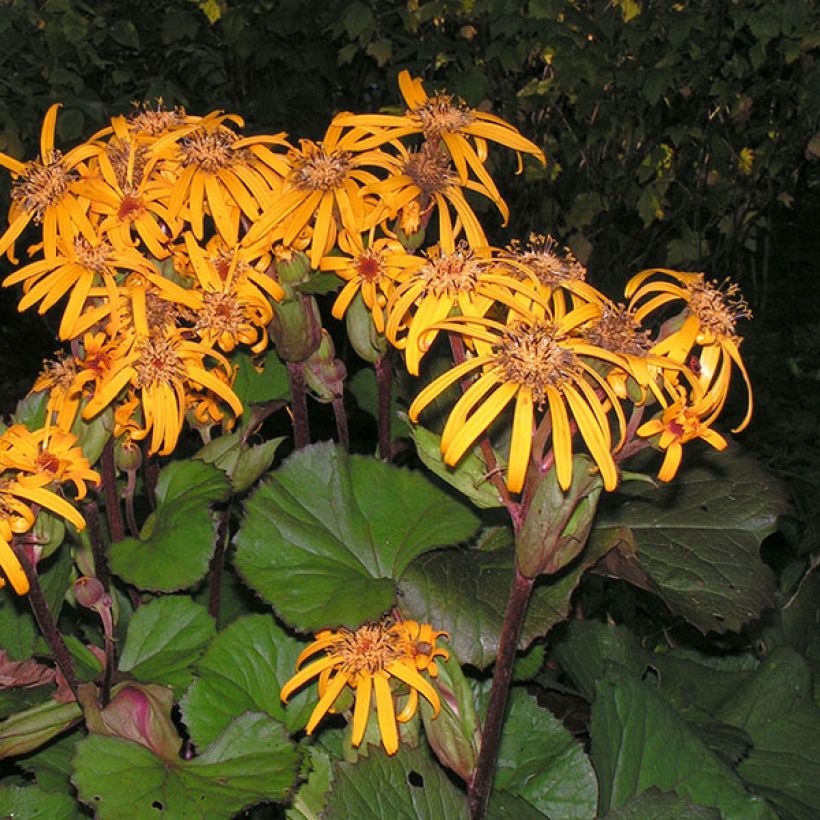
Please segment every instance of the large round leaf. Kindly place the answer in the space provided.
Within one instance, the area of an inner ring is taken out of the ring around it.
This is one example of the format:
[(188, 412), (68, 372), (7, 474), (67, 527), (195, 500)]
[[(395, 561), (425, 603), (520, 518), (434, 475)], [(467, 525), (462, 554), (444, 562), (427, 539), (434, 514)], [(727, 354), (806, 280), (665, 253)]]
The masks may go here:
[(165, 816), (195, 820), (199, 818), (230, 817), (250, 805), (264, 801), (286, 799), (297, 778), (299, 754), (281, 725), (266, 715), (248, 713), (235, 719), (201, 756), (190, 761), (180, 760), (175, 766), (156, 756), (143, 745), (124, 739), (92, 735), (79, 742), (74, 760), (74, 780), (81, 801), (93, 807), (99, 820)]
[[(494, 661), (513, 573), (515, 554), (511, 532), (507, 530), (491, 530), (479, 542), (478, 548), (441, 550), (419, 558), (407, 571), (399, 586), (399, 607), (408, 617), (429, 622), (449, 633), (451, 645), (460, 661), (483, 669)], [(583, 553), (557, 577), (543, 576), (537, 583), (530, 601), (519, 644), (519, 649), (526, 649), (535, 638), (542, 636), (567, 615), (572, 594), (585, 570), (618, 542), (618, 530), (594, 534)]]
[(200, 749), (210, 744), (235, 716), (247, 711), (263, 712), (285, 724), (292, 733), (303, 728), (314, 705), (309, 699), (309, 690), (298, 693), (284, 706), (279, 697), (281, 686), (294, 674), (296, 659), (306, 645), (285, 634), (270, 615), (250, 615), (237, 620), (217, 636), (204, 655), (195, 665), (195, 679), (182, 701), (183, 718), (193, 741)]
[(183, 589), (200, 581), (206, 573), (214, 547), (215, 528), (210, 508), (213, 503), (226, 500), (231, 492), (230, 482), (224, 472), (212, 465), (199, 461), (174, 461), (161, 471), (156, 488), (157, 508), (147, 519), (138, 538), (127, 538), (112, 545), (109, 551), (109, 561), (112, 572), (140, 589), (170, 592)]
[[(625, 484), (610, 498), (602, 501), (596, 527), (629, 527), (635, 536), (638, 566), (645, 576), (637, 582), (660, 595), (670, 608), (704, 632), (736, 630), (774, 603), (775, 581), (773, 573), (760, 559), (760, 542), (775, 529), (776, 519), (787, 509), (781, 486), (755, 460), (734, 446), (723, 453), (703, 453), (688, 463), (672, 484), (655, 487), (633, 482)], [(635, 566), (623, 575), (626, 580), (636, 581)], [(611, 574), (621, 574), (616, 564), (611, 566)]]
[(413, 559), (434, 547), (462, 542), (475, 532), (478, 522), (472, 513), (421, 475), (369, 457), (349, 455), (335, 445), (326, 443), (307, 447), (291, 456), (246, 502), (246, 515), (238, 535), (235, 565), (247, 583), (272, 605), (284, 620), (300, 630), (316, 630), (329, 625), (359, 626), (365, 620), (377, 618), (395, 604), (395, 584)]
[(467, 820), (466, 796), (456, 788), (439, 765), (421, 749), (401, 748), (396, 755), (389, 757), (380, 750), (372, 749), (367, 757), (360, 756), (356, 763), (338, 763), (326, 806), (325, 816), (332, 818), (350, 817), (359, 820), (444, 820)]
[(567, 820), (585, 820), (594, 816), (597, 803), (597, 784), (594, 770), (582, 747), (560, 721), (549, 712), (537, 706), (535, 699), (516, 687), (511, 693), (498, 759), (494, 787), (522, 798), (547, 816)]

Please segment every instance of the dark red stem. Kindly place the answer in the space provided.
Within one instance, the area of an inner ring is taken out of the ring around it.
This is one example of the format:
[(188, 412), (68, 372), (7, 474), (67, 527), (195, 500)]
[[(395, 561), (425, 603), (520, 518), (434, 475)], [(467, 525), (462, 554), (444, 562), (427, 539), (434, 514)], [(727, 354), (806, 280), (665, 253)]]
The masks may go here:
[(338, 439), (340, 444), (345, 450), (349, 450), (349, 431), (343, 395), (333, 396), (332, 403), (336, 424)]
[(56, 662), (70, 687), (76, 696), (78, 684), (70, 654), (56, 625), (43, 592), (36, 569), (29, 560), (25, 551), (16, 538), (11, 541), (12, 549), (28, 580), (30, 588), (27, 597), (35, 618)]
[(104, 448), (101, 459), (102, 480), (108, 524), (111, 541), (116, 542), (122, 540), (125, 536), (122, 514), (116, 483), (116, 470), (114, 456), (114, 438), (110, 437)]
[(468, 787), (468, 803), (471, 820), (483, 820), (487, 815), (487, 810), (498, 753), (516, 652), (524, 619), (535, 580), (524, 576), (516, 568), (515, 575), (511, 587), (503, 622), (495, 665), (487, 713), (482, 732), (481, 746), (476, 767)]
[(374, 364), (378, 391), (378, 433), (379, 455), (384, 461), (389, 461), (392, 456), (392, 444), (390, 431), (391, 425), (392, 366), (391, 352), (389, 348)]
[(296, 449), (302, 449), (310, 443), (310, 436), (307, 405), (307, 387), (304, 372), (304, 366), (302, 362), (288, 362), (287, 367), (292, 399), (291, 403), (292, 419), (294, 434), (294, 444)]
[(103, 586), (106, 592), (110, 591), (111, 580), (105, 550), (97, 505), (93, 500), (84, 504), (83, 509), (90, 541), (94, 563), (94, 574)]

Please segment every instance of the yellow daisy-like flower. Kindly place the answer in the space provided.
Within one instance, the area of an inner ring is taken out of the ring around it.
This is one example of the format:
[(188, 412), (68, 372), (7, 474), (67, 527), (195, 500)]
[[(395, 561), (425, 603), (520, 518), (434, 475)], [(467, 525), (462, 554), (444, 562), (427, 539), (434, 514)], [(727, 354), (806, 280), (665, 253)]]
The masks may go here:
[(189, 310), (194, 332), (206, 346), (218, 345), (224, 352), (230, 352), (239, 344), (249, 345), (255, 354), (267, 347), (268, 336), (265, 329), (274, 316), (270, 298), (279, 299), (284, 294), (281, 286), (271, 277), (260, 274), (249, 265), (242, 263), (240, 253), (227, 251), (212, 257), (198, 245), (190, 233), (186, 233), (185, 240), (189, 260), (198, 286), (184, 292), (185, 305)]
[(22, 487), (44, 487), (54, 482), (64, 483), (70, 481), (75, 484), (78, 501), (87, 495), (86, 483), (100, 484), (100, 475), (91, 468), (87, 458), (77, 443), (77, 437), (73, 433), (55, 428), (42, 428), (33, 432), (21, 424), (14, 424), (0, 436), (0, 470), (13, 469), (19, 471), (17, 480)]
[(64, 154), (53, 147), (57, 115), (61, 104), (54, 104), (47, 110), (41, 130), (39, 158), (25, 163), (0, 152), (0, 165), (10, 170), (14, 178), (12, 189), (12, 205), (9, 216), (9, 226), (0, 239), (0, 254), (7, 253), (13, 262), (14, 244), (30, 221), (42, 225), (43, 243), (46, 257), (55, 256), (58, 234), (70, 242), (80, 233), (90, 242), (96, 242), (97, 235), (87, 215), (85, 206), (74, 190), (79, 179), (78, 167), (93, 155), (96, 149), (85, 142)]
[(404, 275), (418, 270), (426, 262), (423, 258), (407, 252), (398, 240), (387, 238), (373, 239), (373, 230), (366, 241), (363, 235), (343, 231), (339, 238), (339, 248), (345, 255), (326, 256), (321, 260), (320, 269), (333, 272), (347, 281), (335, 300), (332, 310), (333, 317), (341, 320), (357, 293), (361, 292), (363, 301), (371, 313), (376, 330), (381, 334), (385, 331), (385, 307), (397, 281)]
[(727, 446), (726, 440), (710, 427), (716, 416), (709, 403), (702, 398), (690, 404), (683, 390), (679, 390), (678, 400), (664, 409), (660, 417), (649, 421), (638, 428), (637, 435), (646, 438), (658, 436), (658, 446), (666, 452), (658, 475), (659, 479), (666, 482), (671, 481), (677, 473), (682, 459), (683, 444), (700, 437), (718, 451), (724, 450)]
[[(421, 213), (427, 218), (432, 208), (438, 211), (439, 240), (444, 244), (452, 246), (462, 229), (468, 243), (475, 247), (487, 245), (485, 232), (464, 194), (462, 187), (492, 199), (492, 194), (480, 183), (470, 180), (462, 183), (454, 173), (449, 155), (437, 144), (426, 141), (418, 150), (409, 151), (402, 145), (395, 146), (399, 155), (390, 159), (393, 167), (387, 178), (365, 189), (365, 194), (374, 194), (383, 202), (391, 219), (402, 213), (413, 203), (417, 203)], [(505, 221), (509, 216), (506, 204), (501, 201), (500, 208)], [(450, 213), (451, 206), (456, 215), (455, 225)]]
[[(739, 352), (741, 340), (736, 331), (737, 320), (751, 317), (751, 312), (736, 285), (706, 280), (704, 274), (684, 272), (658, 268), (644, 271), (633, 277), (627, 285), (625, 292), (637, 321), (641, 321), (656, 310), (675, 301), (684, 301), (686, 308), (681, 324), (654, 345), (652, 352), (680, 363), (687, 363), (694, 373), (703, 392), (705, 404), (719, 413), (725, 404), (728, 394), (733, 363), (739, 368), (747, 389), (747, 408), (743, 419), (733, 432), (739, 432), (750, 423), (753, 410), (753, 396), (749, 376)], [(669, 278), (657, 281), (647, 281), (656, 273)], [(696, 346), (700, 350), (693, 355)]]
[(346, 114), (337, 116), (336, 121), (343, 125), (364, 128), (376, 133), (371, 139), (363, 142), (363, 148), (375, 147), (408, 135), (421, 134), (430, 141), (443, 143), (452, 159), (462, 184), (467, 182), (470, 169), (487, 191), (490, 197), (503, 212), (506, 207), (496, 186), (484, 165), (487, 155), (487, 141), (493, 141), (514, 150), (519, 154), (519, 171), (521, 167), (521, 152), (531, 154), (542, 162), (546, 162), (543, 151), (525, 137), (513, 126), (498, 116), (467, 107), (464, 103), (454, 100), (451, 95), (439, 92), (431, 97), (424, 90), (421, 78), (413, 78), (405, 69), (398, 76), (399, 87), (408, 107), (404, 115), (368, 114), (362, 115)]
[[(390, 756), (398, 751), (399, 739), (397, 722), (408, 722), (416, 712), (419, 693), (431, 704), (436, 718), (440, 708), (439, 694), (420, 671), (436, 676), (435, 657), (448, 657), (447, 651), (436, 647), (436, 639), (445, 633), (435, 631), (429, 625), (385, 619), (378, 622), (367, 622), (354, 631), (346, 628), (322, 630), (316, 634), (316, 640), (302, 652), (297, 660), (297, 672), (281, 689), (281, 699), (286, 702), (294, 692), (314, 677), (318, 677), (319, 700), (308, 721), (306, 732), (311, 734), (325, 714), (329, 713), (345, 687), (349, 686), (355, 693), (352, 728), (352, 742), (355, 747), (361, 744), (371, 709), (371, 700), (375, 699), (378, 722), (384, 749)], [(406, 705), (397, 716), (393, 683), (409, 686), (409, 697)], [(322, 651), (323, 657), (300, 669), (304, 661)]]
[(133, 248), (140, 242), (157, 260), (169, 257), (172, 241), (181, 229), (181, 222), (170, 212), (171, 181), (156, 171), (156, 158), (152, 157), (147, 145), (128, 140), (127, 126), (124, 118), (115, 118), (113, 122), (117, 131), (126, 130), (123, 139), (120, 143), (98, 143), (92, 169), (83, 179), (79, 190), (87, 198), (99, 232), (118, 250), (123, 251)]
[[(28, 487), (13, 479), (2, 477), (0, 481), (0, 568), (18, 595), (27, 594), (29, 587), (29, 582), (10, 545), (14, 536), (21, 535), (29, 531), (34, 525), (37, 518), (30, 505), (36, 505), (64, 518), (80, 530), (84, 529), (85, 521), (82, 516), (71, 503), (45, 487)], [(0, 588), (5, 584), (0, 577)]]
[(188, 392), (206, 388), (228, 404), (236, 415), (242, 414), (242, 404), (229, 386), (204, 366), (205, 358), (213, 358), (229, 377), (231, 370), (228, 361), (216, 351), (201, 344), (185, 340), (177, 331), (164, 334), (155, 333), (135, 344), (129, 353), (113, 361), (105, 375), (98, 383), (94, 394), (83, 409), (83, 418), (92, 418), (116, 400), (125, 387), (132, 386), (139, 395), (144, 422), (143, 429), (132, 433), (133, 438), (139, 440), (151, 434), (149, 452), (167, 456), (174, 450), (183, 425)]
[(447, 317), (455, 308), (462, 316), (477, 317), (485, 315), (490, 308), (499, 303), (515, 310), (524, 302), (531, 303), (539, 297), (516, 278), (511, 276), (499, 266), (489, 249), (470, 249), (464, 242), (455, 248), (434, 248), (429, 252), (424, 264), (396, 287), (387, 307), (388, 317), (385, 332), (391, 343), (399, 349), (404, 349), (407, 369), (413, 376), (418, 374), (421, 359), (434, 342), (439, 330), (436, 325)]
[(531, 457), (536, 412), (549, 409), (552, 442), (559, 485), (566, 491), (572, 483), (574, 427), (579, 431), (602, 475), (605, 489), (613, 490), (618, 483), (608, 413), (614, 411), (623, 435), (626, 422), (616, 393), (594, 365), (612, 365), (629, 370), (629, 366), (624, 357), (593, 345), (578, 331), (595, 317), (601, 308), (589, 303), (551, 321), (525, 314), (504, 324), (490, 318), (457, 317), (438, 323), (438, 329), (458, 333), (475, 342), (476, 355), (459, 364), (426, 386), (412, 403), (408, 414), (414, 423), (431, 400), (478, 369), (480, 374), (453, 407), (442, 434), (441, 447), (445, 462), (453, 467), (484, 432), (515, 398), (509, 456), (507, 484), (511, 492), (521, 492)]
[(364, 133), (359, 129), (343, 129), (333, 121), (320, 142), (302, 139), (299, 148), (292, 148), (286, 156), (290, 169), (284, 190), (248, 231), (243, 243), (252, 246), (261, 242), (267, 247), (280, 240), (288, 247), (309, 224), (313, 229), (308, 253), (312, 267), (318, 268), (321, 258), (334, 246), (339, 225), (354, 234), (367, 230), (376, 222), (376, 210), (360, 192), (363, 187), (376, 183), (378, 179), (367, 167), (389, 168), (389, 157), (380, 151), (363, 150), (360, 143)]
[[(70, 241), (58, 235), (56, 255), (30, 263), (5, 278), (2, 286), (7, 287), (22, 283), (24, 293), (17, 309), (22, 312), (40, 301), (38, 312), (43, 315), (70, 291), (57, 334), (63, 340), (76, 337), (82, 324), (80, 318), (91, 295), (101, 293), (109, 306), (117, 305), (118, 280), (131, 272), (140, 272), (147, 275), (157, 272), (152, 264), (140, 253), (130, 246), (116, 250), (105, 238), (92, 243), (81, 235)], [(96, 309), (89, 316), (94, 323), (106, 316), (106, 310), (99, 310), (99, 300), (94, 298)]]
[(48, 390), (48, 397), (46, 411), (46, 426), (55, 426), (63, 430), (70, 430), (74, 422), (81, 403), (82, 394), (76, 383), (78, 370), (73, 356), (65, 354), (53, 360), (46, 361), (30, 392), (35, 393)]
[(552, 305), (552, 312), (564, 313), (568, 308), (566, 294), (570, 293), (572, 306), (576, 306), (584, 302), (600, 303), (604, 301), (602, 294), (593, 286), (586, 282), (587, 270), (576, 258), (568, 247), (560, 248), (558, 244), (552, 237), (532, 233), (525, 245), (515, 239), (500, 255), (500, 259), (512, 272), (520, 277), (525, 276), (529, 279), (535, 279), (544, 295), (548, 297)]

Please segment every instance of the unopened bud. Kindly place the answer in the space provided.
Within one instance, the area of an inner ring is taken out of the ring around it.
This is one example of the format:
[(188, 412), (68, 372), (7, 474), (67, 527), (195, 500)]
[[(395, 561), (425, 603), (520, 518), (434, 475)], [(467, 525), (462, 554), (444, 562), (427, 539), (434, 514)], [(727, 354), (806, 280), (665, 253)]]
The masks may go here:
[(308, 358), (321, 344), (321, 318), (316, 300), (313, 296), (296, 293), (294, 299), (273, 304), (274, 316), (269, 326), (270, 336), (274, 341), (278, 355), (286, 362), (301, 362)]
[(92, 609), (97, 609), (101, 606), (110, 606), (111, 599), (102, 584), (97, 578), (89, 576), (83, 576), (76, 580), (73, 587), (76, 600), (81, 606)]
[(132, 471), (137, 470), (142, 466), (143, 458), (142, 452), (138, 443), (128, 436), (116, 439), (114, 450), (114, 455), (116, 468), (121, 471)]

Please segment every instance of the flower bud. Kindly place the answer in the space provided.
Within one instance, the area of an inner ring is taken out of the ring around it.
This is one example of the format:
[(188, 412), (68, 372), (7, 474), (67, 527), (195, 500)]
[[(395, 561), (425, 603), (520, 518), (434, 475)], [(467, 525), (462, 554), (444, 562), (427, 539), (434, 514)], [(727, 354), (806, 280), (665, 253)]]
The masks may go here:
[(273, 304), (274, 316), (269, 326), (269, 333), (275, 344), (277, 353), (285, 362), (301, 362), (308, 358), (321, 344), (321, 319), (317, 302), (313, 296), (296, 293), (293, 299)]
[(347, 373), (346, 367), (342, 361), (335, 358), (335, 348), (328, 332), (322, 328), (322, 339), (318, 348), (308, 359), (305, 364), (305, 378), (309, 388), (319, 401), (330, 402), (334, 398), (342, 395), (344, 383)]
[(276, 273), (281, 283), (288, 284), (298, 284), (307, 280), (311, 271), (309, 260), (307, 256), (303, 251), (291, 251), (280, 254), (276, 264)]
[[(101, 606), (110, 605), (111, 601), (110, 597), (106, 592), (102, 584), (97, 578), (89, 576), (84, 576), (77, 579), (74, 584), (73, 588), (76, 601), (82, 606), (91, 609), (96, 609)], [(104, 602), (107, 598), (107, 604)]]
[(388, 345), (386, 338), (383, 334), (379, 334), (375, 327), (370, 313), (359, 292), (355, 297), (346, 311), (345, 319), (348, 338), (352, 346), (358, 355), (367, 362), (374, 363), (383, 357), (387, 349)]
[(130, 436), (125, 436), (115, 440), (114, 455), (115, 463), (117, 470), (126, 472), (138, 470), (142, 465), (143, 458), (141, 449), (138, 443), (133, 440)]

